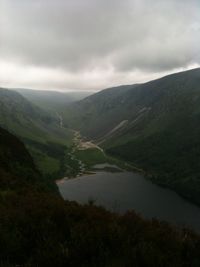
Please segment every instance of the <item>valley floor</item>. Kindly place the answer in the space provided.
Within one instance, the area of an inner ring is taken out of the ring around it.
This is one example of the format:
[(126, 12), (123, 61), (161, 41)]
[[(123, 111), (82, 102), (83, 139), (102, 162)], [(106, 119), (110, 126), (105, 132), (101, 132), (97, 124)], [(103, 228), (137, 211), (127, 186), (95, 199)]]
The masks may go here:
[(66, 155), (65, 162), (66, 160), (66, 179), (70, 178), (74, 178), (81, 175), (91, 173), (93, 172), (94, 168), (93, 166), (97, 164), (108, 164), (115, 165), (122, 169), (130, 171), (144, 173), (143, 170), (135, 167), (129, 163), (115, 158), (106, 154), (103, 149), (92, 141), (84, 140), (84, 139), (78, 131), (74, 131), (74, 136), (72, 140), (72, 144), (69, 150)]

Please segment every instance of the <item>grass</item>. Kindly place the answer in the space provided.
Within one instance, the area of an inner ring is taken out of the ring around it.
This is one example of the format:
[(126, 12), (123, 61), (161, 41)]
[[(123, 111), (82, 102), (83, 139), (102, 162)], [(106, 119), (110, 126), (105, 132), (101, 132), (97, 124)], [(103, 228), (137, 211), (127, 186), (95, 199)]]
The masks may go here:
[(68, 149), (72, 144), (73, 136), (73, 132), (65, 128), (61, 129), (47, 129), (52, 133), (46, 139), (40, 140), (40, 139), (22, 138), (27, 148), (32, 156), (37, 167), (39, 171), (45, 175), (50, 175), (55, 176), (56, 179), (60, 178), (65, 172), (65, 154)]
[(41, 173), (46, 174), (52, 174), (58, 172), (60, 168), (60, 164), (59, 160), (56, 159), (47, 155), (48, 154), (44, 153), (40, 150), (38, 150), (32, 147), (29, 147), (29, 151), (31, 154), (37, 167)]
[(81, 150), (77, 150), (75, 153), (75, 157), (84, 163), (86, 167), (86, 169), (91, 169), (94, 165), (99, 164), (107, 163), (110, 164), (115, 165), (122, 169), (129, 171), (143, 172), (143, 170), (141, 169), (136, 168), (131, 162), (128, 162), (122, 159), (119, 159), (107, 154), (96, 148), (89, 148), (91, 149)]
[(96, 148), (88, 148), (90, 149), (82, 150), (77, 150), (75, 153), (76, 158), (77, 158), (83, 162), (86, 166), (87, 167), (89, 168), (96, 164), (99, 164), (107, 162), (107, 158), (105, 154), (100, 150)]
[(59, 171), (60, 167), (60, 162), (57, 160), (51, 157), (44, 155), (44, 157), (43, 157), (41, 162), (39, 162), (38, 166), (41, 165), (41, 169), (47, 174), (49, 174), (54, 173)]

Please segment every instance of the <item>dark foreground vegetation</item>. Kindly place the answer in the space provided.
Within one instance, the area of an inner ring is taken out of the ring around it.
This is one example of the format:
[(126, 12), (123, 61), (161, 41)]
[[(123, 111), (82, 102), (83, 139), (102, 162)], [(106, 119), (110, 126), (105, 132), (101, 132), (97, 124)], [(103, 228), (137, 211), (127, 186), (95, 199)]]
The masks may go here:
[(87, 266), (111, 266), (115, 267), (130, 266), (200, 266), (200, 238), (193, 233), (187, 230), (180, 230), (176, 229), (164, 222), (160, 222), (156, 220), (146, 221), (133, 212), (129, 212), (123, 216), (116, 215), (97, 207), (90, 205), (81, 206), (75, 203), (64, 201), (58, 196), (47, 193), (36, 192), (33, 188), (29, 188), (17, 193), (15, 192), (10, 192), (1, 197), (0, 212), (0, 248), (1, 266)]
[(92, 203), (82, 206), (74, 202), (64, 201), (59, 195), (50, 181), (45, 181), (35, 167), (33, 161), (22, 142), (4, 130), (0, 129), (0, 267), (23, 266), (46, 266), (50, 267), (75, 266), (107, 266), (111, 267), (134, 266), (200, 266), (200, 237), (196, 234), (189, 230), (175, 228), (167, 223), (154, 220), (148, 221), (131, 211), (122, 216), (107, 211), (100, 207), (95, 207)]

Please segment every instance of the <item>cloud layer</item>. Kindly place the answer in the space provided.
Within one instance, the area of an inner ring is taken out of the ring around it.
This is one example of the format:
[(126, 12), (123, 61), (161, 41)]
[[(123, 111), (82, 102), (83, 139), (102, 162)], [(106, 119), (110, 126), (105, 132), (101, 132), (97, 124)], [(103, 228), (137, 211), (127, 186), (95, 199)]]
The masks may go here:
[(200, 6), (198, 0), (116, 0), (24, 0), (1, 0), (0, 5), (0, 85), (31, 87), (47, 89), (98, 89), (118, 84), (140, 82), (168, 73), (180, 68), (184, 69), (193, 66), (197, 66), (200, 62), (200, 51), (199, 47), (200, 39)]

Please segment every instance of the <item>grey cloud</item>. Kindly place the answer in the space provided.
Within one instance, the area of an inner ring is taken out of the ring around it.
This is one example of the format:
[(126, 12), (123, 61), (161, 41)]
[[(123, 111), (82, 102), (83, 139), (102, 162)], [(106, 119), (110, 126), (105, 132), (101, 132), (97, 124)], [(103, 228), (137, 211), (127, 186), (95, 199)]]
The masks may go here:
[(200, 6), (198, 0), (123, 0), (43, 0), (1, 0), (0, 7), (0, 60), (17, 62), (21, 64), (51, 68), (62, 68), (65, 72), (79, 74), (94, 69), (101, 69), (112, 68), (116, 73), (127, 72), (138, 70), (146, 72), (158, 72), (172, 70), (179, 67), (185, 67), (191, 64), (200, 63), (199, 45), (200, 41)]

